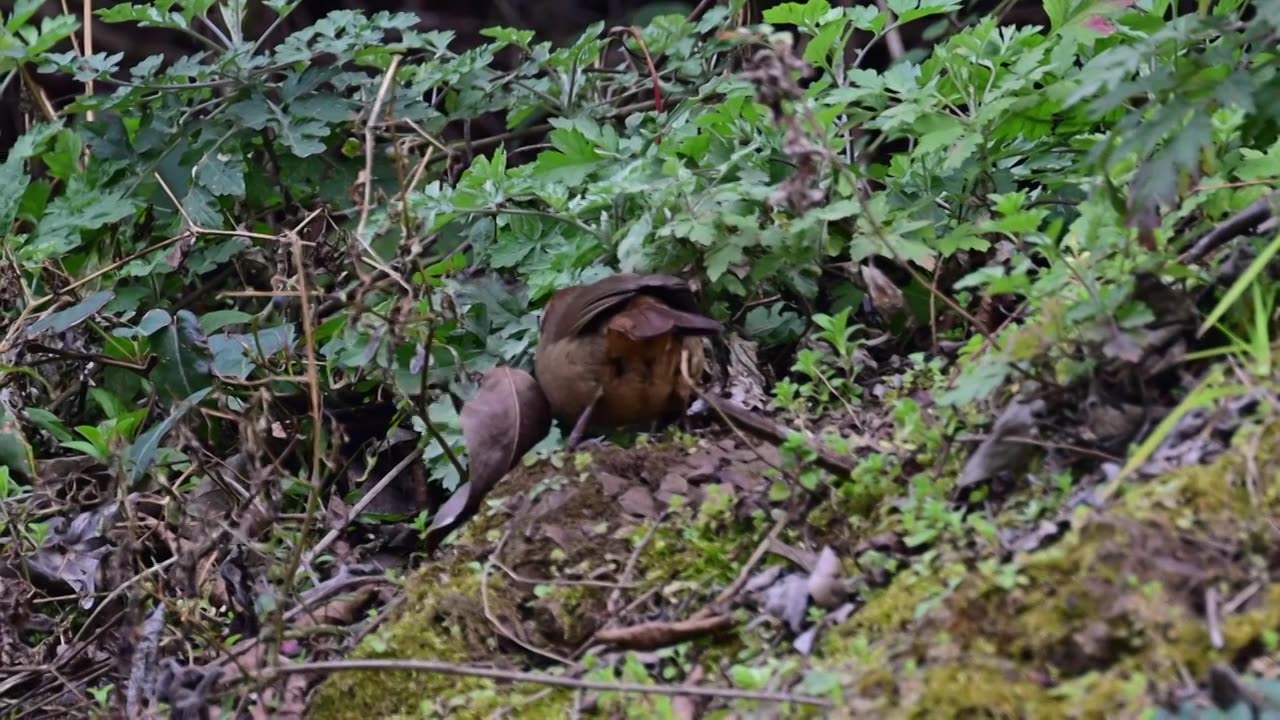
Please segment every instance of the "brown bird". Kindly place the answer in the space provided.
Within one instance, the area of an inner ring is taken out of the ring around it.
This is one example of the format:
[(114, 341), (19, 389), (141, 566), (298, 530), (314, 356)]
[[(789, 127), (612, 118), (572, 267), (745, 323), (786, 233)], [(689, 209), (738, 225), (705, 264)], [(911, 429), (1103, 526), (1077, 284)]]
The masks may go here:
[(701, 336), (717, 334), (721, 323), (697, 313), (693, 292), (685, 281), (668, 275), (619, 274), (588, 285), (566, 288), (554, 294), (545, 308), (535, 362), (536, 377), (557, 420), (575, 423), (568, 442), (571, 448), (577, 445), (586, 431), (674, 421), (684, 414), (695, 394), (681, 372), (682, 356), (686, 357), (688, 377), (696, 380), (704, 366)]

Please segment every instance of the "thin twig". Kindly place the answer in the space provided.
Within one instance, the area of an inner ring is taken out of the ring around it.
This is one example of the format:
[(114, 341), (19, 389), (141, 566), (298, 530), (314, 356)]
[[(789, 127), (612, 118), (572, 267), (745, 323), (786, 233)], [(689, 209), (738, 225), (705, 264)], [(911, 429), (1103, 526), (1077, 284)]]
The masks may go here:
[(1224, 643), (1220, 621), (1218, 594), (1215, 588), (1209, 587), (1205, 593), (1205, 611), (1211, 645), (1216, 650), (1222, 650)]
[(745, 586), (756, 566), (792, 519), (789, 513), (783, 513), (776, 521), (768, 533), (759, 543), (733, 583), (727, 587), (710, 603), (693, 615), (690, 619), (697, 619), (710, 616), (715, 613), (715, 609), (732, 598)]
[[(1092, 448), (1066, 443), (1053, 442), (1025, 436), (1015, 435), (1001, 435), (998, 440), (1036, 446), (1041, 448), (1063, 450), (1091, 456), (1107, 462), (1123, 462), (1124, 458)], [(955, 439), (962, 442), (993, 440), (994, 435), (988, 434), (966, 434), (958, 435)]]
[(491, 558), (490, 561), (493, 566), (501, 570), (509, 577), (516, 582), (533, 585), (543, 585), (569, 587), (591, 587), (616, 590), (634, 588), (638, 586), (633, 583), (612, 582), (583, 579), (585, 580), (542, 578), (532, 578), (520, 574), (498, 561)]
[(381, 494), (390, 483), (396, 478), (412, 463), (420, 457), (421, 447), (416, 447), (414, 451), (410, 453), (380, 479), (355, 503), (347, 514), (346, 519), (338, 526), (333, 528), (310, 550), (304, 555), (303, 564), (310, 565), (314, 558), (327, 549), (368, 505)]
[(646, 534), (632, 551), (624, 568), (618, 588), (612, 592), (607, 602), (607, 608), (611, 611), (610, 614), (617, 618), (616, 606), (621, 598), (621, 589), (629, 583), (641, 554), (655, 535), (657, 530), (665, 518), (665, 511), (649, 528)]
[(365, 231), (372, 201), (373, 171), (375, 152), (375, 128), (402, 56), (395, 55), (388, 66), (370, 112), (365, 129), (365, 159), (363, 197), (356, 232), (357, 241), (366, 247)]
[(566, 677), (554, 675), (469, 666), (438, 661), (399, 659), (371, 659), (362, 660), (324, 661), (278, 667), (268, 671), (278, 675), (354, 671), (397, 671), (424, 672), (454, 676), (477, 677), (506, 682), (528, 683), (581, 690), (662, 695), (666, 696), (685, 695), (716, 698), (799, 704), (828, 708), (835, 707), (829, 701), (815, 697), (774, 692), (742, 690), (728, 688), (646, 685), (634, 683), (615, 683)]
[[(300, 310), (304, 334), (312, 427), (312, 452), (308, 494), (304, 520), (295, 546), (290, 554), (284, 577), (286, 594), (291, 592), (302, 557), (302, 551), (319, 510), (322, 481), (321, 467), (323, 454), (323, 412), (311, 306), (307, 283), (307, 271), (299, 235), (302, 228), (320, 212), (316, 210), (290, 232), (295, 270), (297, 274)], [(283, 638), (284, 613), (279, 607), (275, 614), (276, 626), (275, 641)], [(279, 655), (274, 650), (267, 655), (273, 659)]]
[(532, 653), (557, 662), (577, 670), (582, 667), (571, 660), (534, 646), (520, 638), (506, 628), (493, 614), (489, 602), (488, 580), (494, 556), (499, 555), (511, 533), (509, 529), (502, 537), (497, 545), (489, 555), (482, 571), (481, 596), (484, 615), (499, 633), (509, 640)]

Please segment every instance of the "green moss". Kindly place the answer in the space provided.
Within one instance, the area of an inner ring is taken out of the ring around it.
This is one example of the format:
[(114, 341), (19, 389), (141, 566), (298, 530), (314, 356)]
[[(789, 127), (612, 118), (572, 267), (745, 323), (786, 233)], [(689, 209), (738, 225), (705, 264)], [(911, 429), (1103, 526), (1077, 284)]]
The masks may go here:
[(931, 598), (944, 591), (946, 587), (937, 576), (908, 571), (898, 575), (888, 587), (871, 596), (867, 603), (845, 626), (852, 633), (866, 631), (877, 634), (892, 632), (902, 629), (914, 621), (917, 609)]
[[(1267, 482), (1280, 468), (1273, 454), (1280, 432), (1280, 423), (1257, 434), (1256, 456), (1232, 451), (1208, 467), (1191, 467), (1161, 478), (1133, 480), (1105, 511), (1082, 512), (1065, 536), (1031, 553), (989, 559), (993, 546), (953, 529), (882, 589), (860, 593), (862, 604), (846, 622), (824, 629), (817, 652), (805, 666), (835, 678), (855, 716), (1093, 718), (1138, 716), (1163, 691), (1204, 675), (1212, 661), (1244, 662), (1259, 654), (1263, 635), (1280, 626), (1280, 584), (1265, 586), (1241, 610), (1221, 620), (1223, 647), (1214, 651), (1202, 608), (1208, 587), (1231, 595), (1258, 579), (1247, 558), (1267, 556), (1273, 518), (1280, 509), (1280, 483)], [(589, 576), (602, 569), (615, 578), (634, 560), (628, 600), (659, 588), (661, 600), (694, 609), (733, 580), (771, 521), (750, 499), (712, 489), (704, 504), (671, 512), (651, 533), (652, 525), (624, 519), (593, 474), (601, 470), (632, 479), (686, 452), (676, 445), (598, 453), (589, 463), (559, 471), (546, 462), (518, 471), (494, 494), (508, 505), (476, 520), (447, 556), (427, 564), (412, 578), (408, 602), (396, 620), (365, 642), (355, 656), (419, 658), (528, 669), (533, 655), (500, 638), (481, 601), (481, 564), (502, 539), (502, 560), (515, 576), (494, 569), (487, 584), (490, 614), (536, 647), (568, 656), (607, 619), (612, 588), (556, 583), (554, 579)], [(534, 686), (506, 686), (484, 680), (403, 673), (334, 675), (319, 691), (313, 713), (319, 719), (390, 717), (488, 717), (506, 708), (512, 717), (566, 717), (573, 694)], [(673, 682), (696, 665), (718, 678), (732, 668), (761, 672), (765, 658), (788, 658), (776, 635), (756, 630), (693, 642), (665, 658)], [(891, 506), (879, 505), (853, 525), (838, 518), (847, 505), (838, 497), (813, 509), (806, 536), (784, 536), (784, 542), (812, 547), (829, 542), (850, 561), (849, 547), (895, 523)], [(1028, 490), (991, 523), (1001, 529), (1038, 520), (1047, 501)], [(668, 699), (605, 695), (600, 702), (635, 716), (651, 716), (669, 704)], [(650, 669), (638, 664), (625, 677), (644, 682)]]
[[(428, 565), (410, 582), (406, 604), (394, 619), (364, 641), (353, 654), (354, 658), (426, 659), (457, 663), (485, 661), (500, 653), (492, 626), (485, 616), (478, 573), (472, 568), (442, 562)], [(312, 708), (313, 718), (339, 720), (348, 718), (399, 717), (486, 717), (497, 708), (518, 703), (543, 689), (538, 687), (499, 688), (492, 680), (410, 672), (341, 673), (330, 678), (318, 691)], [(504, 598), (502, 579), (491, 577), (489, 581), (490, 610), (498, 617), (511, 614), (513, 609)], [(568, 693), (552, 693), (555, 697), (539, 698), (538, 705), (567, 702)]]
[[(1269, 453), (1235, 450), (1206, 467), (1190, 467), (1157, 479), (1135, 480), (1108, 510), (1078, 514), (1075, 530), (1045, 548), (1017, 557), (1018, 583), (997, 583), (994, 574), (969, 571), (949, 593), (946, 573), (928, 571), (924, 562), (902, 573), (824, 640), (820, 663), (843, 674), (846, 690), (856, 697), (874, 698), (919, 717), (1133, 717), (1152, 705), (1158, 690), (1183, 685), (1186, 674), (1203, 679), (1212, 662), (1239, 662), (1259, 653), (1263, 634), (1280, 626), (1280, 583), (1263, 588), (1244, 611), (1222, 619), (1223, 649), (1213, 649), (1202, 607), (1206, 590), (1237, 591), (1254, 580), (1245, 557), (1265, 555), (1273, 519), (1280, 507), (1280, 490), (1249, 478), (1274, 478), (1280, 465)], [(1253, 448), (1275, 448), (1280, 434), (1280, 423), (1260, 432)]]
[(971, 661), (933, 667), (925, 672), (919, 696), (913, 699), (910, 718), (953, 718), (976, 717), (1018, 718), (1033, 717), (1042, 720), (1067, 717), (1049, 701), (1043, 688), (1012, 670), (1002, 672)]
[[(549, 462), (515, 470), (486, 501), (494, 509), (473, 519), (452, 549), (418, 569), (407, 585), (408, 600), (398, 614), (353, 653), (354, 658), (424, 659), (526, 669), (534, 655), (506, 640), (486, 613), (483, 596), (487, 595), (490, 615), (530, 646), (563, 656), (570, 655), (609, 619), (608, 603), (613, 587), (558, 583), (565, 577), (588, 577), (603, 568), (618, 578), (651, 526), (626, 519), (602, 489), (596, 471), (637, 478), (647, 463), (680, 457), (687, 452), (676, 444), (627, 450), (608, 449), (562, 472)], [(518, 717), (565, 717), (575, 694), (533, 685), (500, 685), (484, 679), (400, 672), (335, 674), (318, 689), (312, 712), (317, 720), (384, 717), (488, 717), (505, 708)], [(630, 598), (656, 586), (691, 594), (699, 601), (711, 589), (725, 586), (758, 540), (764, 518), (736, 520), (737, 495), (712, 492), (708, 504), (682, 511), (683, 521), (664, 520), (637, 558), (631, 579), (642, 586), (626, 593)], [(482, 588), (483, 564), (501, 541), (501, 561), (514, 575), (494, 566)], [(714, 652), (702, 659), (711, 671), (727, 656)], [(718, 648), (742, 647), (732, 642)]]

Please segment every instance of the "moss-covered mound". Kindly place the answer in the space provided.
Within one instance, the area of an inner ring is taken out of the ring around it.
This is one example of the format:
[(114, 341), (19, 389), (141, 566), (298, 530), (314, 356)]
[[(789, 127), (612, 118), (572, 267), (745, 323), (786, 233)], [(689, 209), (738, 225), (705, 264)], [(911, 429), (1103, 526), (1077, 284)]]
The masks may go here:
[[(1280, 461), (1269, 452), (1280, 430), (1278, 425), (1208, 466), (1189, 468), (1133, 486), (1103, 509), (1076, 506), (1073, 527), (1027, 551), (969, 542), (963, 533), (946, 535), (926, 550), (902, 557), (901, 568), (882, 584), (862, 583), (848, 618), (828, 625), (809, 657), (795, 651), (787, 625), (742, 610), (737, 631), (649, 653), (608, 653), (590, 643), (600, 627), (691, 616), (734, 579), (780, 509), (814, 512), (813, 498), (779, 497), (765, 457), (730, 440), (597, 451), (592, 460), (542, 461), (512, 473), (456, 543), (422, 567), (409, 584), (409, 598), (397, 617), (364, 641), (356, 657), (429, 659), (624, 681), (677, 685), (696, 674), (708, 685), (781, 690), (831, 698), (834, 712), (720, 699), (703, 705), (704, 717), (808, 717), (1138, 717), (1190, 683), (1202, 682), (1211, 664), (1221, 662), (1245, 671), (1272, 650), (1280, 623), (1280, 583), (1274, 582)], [(663, 717), (673, 706), (672, 698), (572, 691), (428, 674), (350, 673), (332, 676), (317, 694), (313, 717), (324, 719), (390, 717), (568, 717), (576, 707), (615, 717)], [(781, 537), (789, 546), (815, 550), (829, 543), (851, 574), (878, 544), (848, 528), (888, 528), (893, 513), (880, 513), (876, 522), (827, 523), (828, 531), (797, 521)], [(1013, 522), (997, 512), (993, 523), (1006, 527)], [(787, 564), (778, 552), (762, 565)], [(818, 503), (827, 515), (838, 503)]]

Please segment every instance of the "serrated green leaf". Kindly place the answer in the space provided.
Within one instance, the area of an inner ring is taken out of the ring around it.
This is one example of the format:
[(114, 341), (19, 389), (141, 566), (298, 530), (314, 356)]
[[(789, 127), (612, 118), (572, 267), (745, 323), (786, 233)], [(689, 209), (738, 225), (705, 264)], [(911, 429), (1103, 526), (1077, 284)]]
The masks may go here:
[(1011, 371), (1010, 365), (1002, 359), (986, 356), (972, 362), (964, 370), (951, 388), (937, 397), (938, 405), (953, 407), (966, 406), (984, 400), (1002, 385)]
[(532, 30), (522, 30), (501, 26), (484, 28), (478, 33), (482, 36), (491, 38), (502, 44), (513, 45), (527, 49), (537, 34)]
[(803, 59), (807, 62), (824, 67), (830, 67), (829, 53), (834, 45), (846, 28), (849, 23), (847, 19), (841, 18), (834, 21), (825, 23), (805, 48)]
[(625, 272), (636, 272), (646, 266), (646, 252), (644, 243), (652, 231), (653, 227), (653, 219), (652, 214), (646, 212), (633, 222), (627, 232), (619, 243), (616, 252), (621, 270)]
[(87, 230), (95, 230), (131, 216), (136, 211), (136, 203), (121, 190), (100, 190), (84, 187), (78, 187), (72, 182), (65, 193), (51, 202), (30, 240), (19, 248), (18, 253), (20, 258), (28, 262), (39, 262), (56, 255), (64, 254), (78, 247), (82, 241), (80, 233)]
[(746, 258), (742, 247), (735, 242), (723, 242), (706, 257), (706, 269), (709, 279), (714, 282), (727, 272), (729, 267), (741, 262)]
[(24, 162), (16, 156), (10, 156), (0, 166), (0, 237), (7, 235), (17, 214), (22, 199), (31, 179), (24, 166)]
[(831, 4), (826, 0), (811, 0), (805, 3), (788, 2), (777, 5), (764, 11), (763, 16), (764, 21), (773, 25), (786, 24), (792, 24), (806, 28), (813, 28), (831, 9)]
[(80, 173), (79, 162), (83, 146), (79, 135), (69, 130), (63, 130), (57, 134), (54, 148), (49, 152), (45, 153), (42, 157), (51, 175), (62, 180), (66, 180)]
[(266, 128), (274, 115), (271, 103), (261, 95), (256, 93), (243, 100), (238, 101), (227, 108), (226, 114), (235, 119), (240, 123), (250, 129), (259, 130)]
[(243, 197), (245, 193), (245, 167), (243, 158), (239, 154), (221, 153), (210, 153), (204, 157), (196, 167), (196, 180), (215, 196)]
[(960, 9), (963, 5), (957, 0), (889, 0), (888, 5), (897, 17), (897, 23), (902, 24), (907, 24), (926, 17), (954, 12)]
[(44, 0), (17, 0), (14, 4), (13, 9), (6, 20), (5, 29), (12, 33), (16, 33), (40, 8), (44, 4)]

